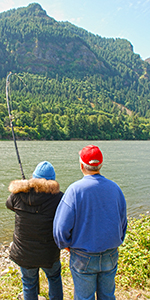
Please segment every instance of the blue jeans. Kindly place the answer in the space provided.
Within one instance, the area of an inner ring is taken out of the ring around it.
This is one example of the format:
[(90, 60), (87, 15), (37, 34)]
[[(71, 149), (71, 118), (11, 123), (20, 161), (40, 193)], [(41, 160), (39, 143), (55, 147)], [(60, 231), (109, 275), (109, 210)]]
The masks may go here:
[[(28, 269), (20, 267), (22, 275), (23, 290), (24, 300), (38, 300), (39, 280), (39, 268)], [(53, 264), (52, 268), (48, 269), (46, 268), (42, 268), (45, 273), (48, 280), (49, 290), (49, 299), (54, 300), (62, 300), (63, 298), (62, 284), (61, 277), (61, 266), (60, 261), (58, 261)]]
[(95, 300), (95, 292), (98, 300), (114, 300), (116, 299), (114, 294), (115, 290), (115, 277), (117, 269), (118, 253), (117, 248), (114, 249), (108, 250), (104, 252), (96, 253), (87, 253), (79, 250), (71, 249), (70, 254), (71, 252), (70, 261), (70, 267), (74, 283), (74, 299), (77, 300), (84, 300), (82, 299)]

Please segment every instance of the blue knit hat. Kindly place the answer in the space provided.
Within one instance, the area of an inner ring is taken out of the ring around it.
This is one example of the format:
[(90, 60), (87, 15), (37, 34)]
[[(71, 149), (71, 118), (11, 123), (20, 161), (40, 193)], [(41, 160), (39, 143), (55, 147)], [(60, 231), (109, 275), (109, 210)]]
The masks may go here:
[(40, 162), (36, 167), (33, 173), (33, 178), (45, 178), (47, 180), (55, 180), (55, 176), (56, 177), (54, 168), (51, 163), (50, 163), (47, 161), (42, 161), (44, 162)]

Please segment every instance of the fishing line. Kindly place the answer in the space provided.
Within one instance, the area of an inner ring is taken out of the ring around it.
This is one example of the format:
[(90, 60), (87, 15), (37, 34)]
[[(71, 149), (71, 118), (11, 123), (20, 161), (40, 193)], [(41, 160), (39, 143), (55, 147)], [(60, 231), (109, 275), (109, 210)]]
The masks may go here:
[[(6, 80), (6, 96), (8, 111), (10, 123), (10, 125), (12, 132), (13, 139), (15, 146), (15, 148), (19, 164), (22, 176), (22, 179), (25, 179), (25, 176), (23, 170), (21, 161), (19, 153), (17, 144), (14, 131), (13, 126), (12, 118), (9, 102), (9, 92), (8, 92), (10, 84), (9, 79), (9, 78), (12, 74), (12, 72), (10, 72), (7, 77)], [(17, 77), (20, 79), (18, 75)], [(16, 74), (17, 73), (13, 74), (16, 75)]]
[(13, 74), (20, 79), (21, 82), (22, 80), (23, 85), (27, 87), (27, 86), (23, 81), (21, 77), (16, 73)]

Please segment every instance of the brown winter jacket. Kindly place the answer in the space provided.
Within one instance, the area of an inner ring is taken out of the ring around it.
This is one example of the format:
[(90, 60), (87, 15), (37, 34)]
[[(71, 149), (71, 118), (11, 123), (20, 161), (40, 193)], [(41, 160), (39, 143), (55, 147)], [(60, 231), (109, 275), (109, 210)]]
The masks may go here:
[(21, 267), (28, 268), (42, 267), (45, 268), (51, 268), (54, 262), (58, 261), (60, 256), (60, 252), (54, 241), (53, 236), (53, 220), (56, 209), (62, 197), (63, 193), (59, 189), (59, 185), (56, 181), (52, 180), (40, 179), (33, 178), (29, 180), (15, 180), (10, 183), (9, 190), (11, 193), (6, 202), (6, 206), (10, 209), (15, 212), (15, 228), (13, 238), (13, 243), (11, 247), (10, 258)]

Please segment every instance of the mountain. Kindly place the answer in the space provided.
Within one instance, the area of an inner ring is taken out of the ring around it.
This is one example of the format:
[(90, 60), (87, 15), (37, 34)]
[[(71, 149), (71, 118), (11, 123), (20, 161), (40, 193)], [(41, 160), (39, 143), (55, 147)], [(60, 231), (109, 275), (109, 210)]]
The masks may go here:
[(53, 18), (49, 17), (39, 4), (34, 3), (26, 7), (10, 10), (0, 14), (0, 71), (1, 77), (5, 77), (9, 70), (13, 70), (16, 72), (26, 72), (46, 74), (50, 77), (57, 75), (72, 77), (82, 77), (96, 74), (112, 76), (117, 75), (125, 78), (125, 85), (131, 84), (128, 81), (137, 79), (144, 75), (150, 79), (150, 70), (145, 62), (140, 59), (140, 56), (133, 53), (133, 48), (129, 41), (122, 39), (107, 39), (90, 33), (85, 30), (73, 25), (68, 22), (56, 22)]
[[(149, 123), (150, 113), (150, 68), (149, 59), (143, 61), (138, 54), (133, 53), (133, 47), (128, 40), (117, 38), (105, 38), (91, 33), (68, 22), (58, 22), (49, 16), (38, 3), (32, 3), (26, 7), (22, 7), (4, 12), (0, 14), (0, 118), (0, 136), (5, 137), (9, 135), (8, 121), (5, 96), (5, 79), (10, 71), (16, 75), (11, 77), (11, 86), (12, 90), (14, 122), (18, 129), (18, 135), (23, 130), (23, 136), (35, 137), (60, 138), (92, 138), (150, 139)], [(48, 133), (52, 127), (52, 133)], [(82, 132), (86, 128), (86, 134)], [(21, 83), (25, 83), (26, 87)]]

